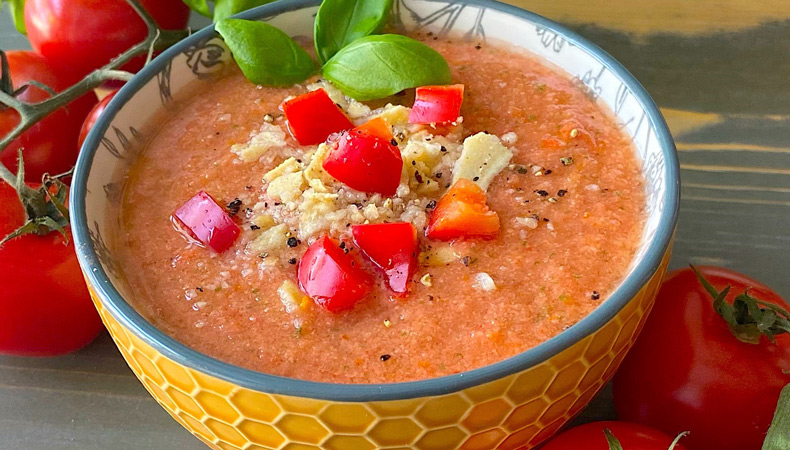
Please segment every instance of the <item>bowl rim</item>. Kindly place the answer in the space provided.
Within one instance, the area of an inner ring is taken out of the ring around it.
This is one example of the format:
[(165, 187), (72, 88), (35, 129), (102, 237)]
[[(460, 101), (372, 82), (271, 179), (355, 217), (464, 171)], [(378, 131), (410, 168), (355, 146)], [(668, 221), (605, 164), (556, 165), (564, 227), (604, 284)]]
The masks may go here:
[[(596, 45), (565, 27), (534, 13), (493, 0), (463, 0), (465, 4), (483, 7), (521, 18), (553, 31), (592, 56), (621, 80), (638, 100), (655, 130), (665, 162), (665, 203), (655, 235), (646, 252), (633, 270), (607, 300), (573, 326), (536, 346), (502, 361), (456, 374), (414, 381), (372, 384), (347, 384), (310, 381), (273, 375), (242, 368), (198, 352), (164, 333), (140, 315), (117, 291), (99, 262), (89, 232), (85, 205), (87, 181), (96, 151), (111, 122), (122, 107), (141, 88), (165, 68), (169, 61), (195, 43), (215, 35), (213, 24), (199, 31), (165, 51), (144, 68), (118, 92), (98, 120), (87, 138), (77, 162), (70, 195), (73, 233), (79, 261), (85, 276), (107, 312), (134, 334), (166, 357), (181, 365), (239, 386), (261, 392), (333, 401), (360, 402), (398, 400), (447, 394), (493, 381), (521, 372), (553, 357), (599, 329), (613, 318), (647, 283), (659, 268), (672, 240), (678, 215), (679, 195), (679, 168), (674, 142), (664, 119), (653, 100), (633, 75), (611, 56)], [(282, 0), (249, 10), (234, 17), (255, 20), (318, 5), (321, 0)]]

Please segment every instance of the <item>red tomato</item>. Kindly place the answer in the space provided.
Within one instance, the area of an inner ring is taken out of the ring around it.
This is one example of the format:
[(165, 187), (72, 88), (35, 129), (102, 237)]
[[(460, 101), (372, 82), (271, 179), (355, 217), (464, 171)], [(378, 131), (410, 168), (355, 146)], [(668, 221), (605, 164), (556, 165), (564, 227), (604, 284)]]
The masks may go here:
[[(735, 338), (727, 324), (713, 309), (713, 300), (690, 269), (682, 269), (669, 274), (662, 285), (654, 307), (641, 334), (614, 378), (614, 398), (619, 416), (625, 420), (647, 424), (670, 434), (682, 431), (691, 431), (684, 445), (693, 450), (759, 450), (773, 416), (780, 390), (790, 382), (790, 334), (778, 335), (774, 344), (764, 337), (756, 344), (744, 343)], [(700, 273), (720, 291), (728, 285), (733, 286), (728, 301), (748, 287), (750, 296), (787, 308), (787, 304), (770, 288), (741, 274), (723, 268), (699, 267)]]
[(240, 228), (229, 215), (209, 194), (201, 190), (177, 210), (173, 215), (186, 229), (191, 236), (218, 253), (225, 251), (232, 245), (240, 233)]
[(282, 108), (287, 121), (288, 130), (301, 145), (313, 145), (322, 143), (332, 134), (353, 128), (353, 124), (322, 88), (296, 97), (283, 103)]
[(78, 141), (78, 147), (81, 148), (88, 134), (111, 100), (116, 95), (117, 91), (113, 91), (102, 99), (99, 103), (95, 105), (86, 118), (80, 130)]
[[(56, 68), (69, 72), (73, 81), (77, 81), (93, 70), (102, 67), (124, 51), (145, 39), (147, 32), (145, 24), (135, 11), (123, 0), (27, 0), (25, 4), (25, 23), (32, 48), (49, 60)], [(140, 0), (141, 4), (163, 29), (179, 30), (186, 27), (189, 16), (189, 8), (180, 0)], [(146, 56), (140, 56), (124, 66), (124, 70), (135, 72), (141, 68)]]
[(339, 247), (337, 243), (327, 236), (323, 236), (311, 245), (304, 254), (298, 265), (297, 276), (301, 288), (315, 303), (329, 311), (335, 313), (351, 308), (372, 290), (372, 279), (349, 254)]
[(327, 156), (323, 163), (323, 168), (332, 176), (353, 189), (369, 193), (379, 193), (385, 196), (393, 196), (400, 182), (403, 164), (400, 152), (396, 146), (389, 140), (369, 132), (379, 129), (378, 125), (369, 126), (365, 124), (341, 135), (338, 139), (331, 143), (331, 147)]
[(445, 86), (425, 86), (417, 88), (415, 94), (415, 101), (409, 116), (409, 122), (413, 124), (438, 124), (452, 122), (456, 121), (460, 115), (460, 112), (463, 99), (464, 85), (460, 84)]
[[(18, 150), (22, 147), (27, 181), (39, 183), (44, 173), (57, 174), (65, 172), (72, 168), (76, 160), (79, 150), (77, 143), (80, 128), (86, 116), (97, 101), (95, 94), (90, 92), (63, 108), (56, 111), (29, 129), (0, 152), (0, 161), (15, 173), (17, 169)], [(6, 53), (12, 81), (15, 91), (30, 81), (36, 81), (45, 85), (57, 92), (61, 91), (69, 86), (60, 75), (55, 73), (44, 58), (32, 52), (24, 51), (11, 51)], [(19, 123), (19, 115), (11, 108), (0, 109), (0, 135), (5, 136)], [(36, 87), (30, 86), (18, 96), (20, 100), (31, 103), (40, 102), (50, 97), (48, 93)]]
[[(45, 236), (25, 235), (11, 240), (0, 246), (0, 332), (0, 353), (28, 356), (60, 355), (80, 349), (93, 341), (103, 327), (91, 300), (78, 264), (72, 239), (67, 244), (59, 233), (54, 232)], [(23, 208), (14, 190), (0, 180), (0, 236), (5, 236), (23, 224), (25, 217)]]
[(487, 197), (485, 191), (472, 181), (462, 178), (457, 181), (439, 200), (429, 220), (429, 224), (426, 230), (427, 237), (439, 240), (448, 240), (473, 237), (490, 238), (498, 234), (500, 224), (497, 213), (489, 209), (486, 203)]
[[(610, 421), (604, 421), (580, 425), (562, 433), (543, 446), (540, 450), (610, 450), (604, 430), (608, 429), (619, 442), (624, 450), (668, 450), (675, 438), (649, 427), (633, 423)], [(689, 437), (682, 437), (680, 443), (675, 446), (673, 450), (686, 450), (682, 443)]]
[(401, 223), (392, 223), (357, 225), (352, 226), (352, 235), (355, 243), (364, 254), (377, 266), (384, 271), (388, 279), (388, 284), (392, 290), (398, 293), (403, 293), (407, 291), (409, 281), (416, 268), (418, 245), (416, 230), (411, 223), (399, 222)]

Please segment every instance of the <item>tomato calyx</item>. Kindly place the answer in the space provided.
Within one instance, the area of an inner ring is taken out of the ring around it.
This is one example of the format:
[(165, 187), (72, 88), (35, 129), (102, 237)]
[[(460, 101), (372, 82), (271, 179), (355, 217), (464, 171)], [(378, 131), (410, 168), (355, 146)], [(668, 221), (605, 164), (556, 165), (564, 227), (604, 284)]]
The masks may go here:
[(12, 174), (8, 169), (0, 164), (0, 178), (14, 188), (25, 210), (27, 218), (23, 225), (0, 240), (0, 246), (12, 239), (27, 234), (33, 234), (44, 236), (54, 231), (59, 232), (68, 241), (68, 235), (66, 230), (69, 225), (69, 215), (66, 203), (68, 196), (68, 187), (61, 179), (71, 176), (71, 171), (56, 176), (44, 175), (41, 185), (36, 189), (28, 186), (25, 182), (24, 162), (22, 156), (22, 149), (19, 153), (19, 167), (16, 175)]
[(790, 312), (779, 306), (751, 296), (748, 288), (742, 293), (736, 296), (731, 304), (725, 300), (731, 289), (729, 285), (719, 292), (694, 266), (690, 266), (700, 283), (713, 299), (713, 307), (716, 313), (724, 319), (733, 335), (741, 342), (758, 345), (762, 336), (767, 337), (771, 342), (775, 342), (774, 336), (790, 332)]
[[(610, 429), (607, 428), (603, 430), (610, 450), (624, 450), (619, 440), (613, 434)], [(668, 450), (674, 450), (677, 446), (680, 440), (684, 437), (690, 433), (686, 431), (678, 434), (668, 448)]]

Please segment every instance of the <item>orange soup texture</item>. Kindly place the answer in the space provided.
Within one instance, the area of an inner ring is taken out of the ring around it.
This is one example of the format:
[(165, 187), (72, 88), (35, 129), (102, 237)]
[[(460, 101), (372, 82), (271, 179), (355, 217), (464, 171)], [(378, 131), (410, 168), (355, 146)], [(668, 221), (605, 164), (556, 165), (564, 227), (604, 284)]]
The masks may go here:
[[(452, 180), (451, 172), (425, 174), (436, 187), (411, 189), (410, 203), (397, 214), (417, 225), (421, 252), (419, 266), (405, 297), (395, 296), (382, 281), (352, 309), (335, 315), (302, 298), (292, 305), (282, 300), (284, 282), (296, 283), (296, 263), (317, 234), (276, 252), (257, 252), (255, 241), (274, 220), (289, 224), (289, 234), (300, 235), (291, 225), (300, 219), (300, 212), (270, 198), (263, 175), (290, 157), (308, 159), (317, 146), (301, 146), (290, 137), (279, 106), (286, 97), (306, 93), (309, 82), (287, 88), (255, 87), (235, 67), (198, 94), (181, 100), (177, 111), (150, 128), (156, 133), (132, 163), (124, 182), (120, 206), (112, 206), (111, 248), (119, 258), (134, 306), (158, 328), (194, 349), (227, 362), (261, 372), (309, 380), (343, 383), (401, 382), (453, 374), (491, 364), (532, 348), (578, 322), (607, 298), (624, 277), (636, 251), (644, 224), (645, 193), (639, 162), (631, 143), (612, 118), (567, 76), (523, 52), (502, 45), (442, 39), (423, 34), (418, 37), (444, 55), (451, 67), (453, 82), (465, 85), (461, 124), (454, 129), (460, 140), (482, 131), (498, 136), (513, 151), (513, 158), (488, 187), (488, 206), (498, 213), (501, 225), (497, 238), (435, 242), (424, 237), (425, 217)], [(229, 250), (219, 254), (187, 240), (171, 224), (172, 213), (200, 190), (210, 193), (222, 206), (239, 198), (240, 237)], [(269, 149), (253, 160), (240, 158), (240, 151), (261, 129), (277, 132), (284, 131), (286, 145)], [(361, 193), (345, 192), (364, 216), (343, 212), (355, 222), (384, 222), (387, 216), (367, 215), (370, 199)], [(387, 103), (411, 106), (412, 98), (406, 94), (367, 105), (374, 113)], [(346, 223), (336, 223), (326, 230), (334, 239), (348, 239)], [(390, 203), (378, 198), (379, 212)]]

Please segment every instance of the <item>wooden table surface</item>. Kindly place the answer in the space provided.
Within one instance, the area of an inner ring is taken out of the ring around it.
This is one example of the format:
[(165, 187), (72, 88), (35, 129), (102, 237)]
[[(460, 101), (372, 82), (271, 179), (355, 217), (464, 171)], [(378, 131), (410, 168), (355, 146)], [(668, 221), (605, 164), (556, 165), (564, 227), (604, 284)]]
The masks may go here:
[[(691, 263), (725, 265), (760, 279), (777, 289), (785, 298), (790, 298), (790, 131), (790, 5), (784, 0), (609, 0), (600, 3), (587, 0), (509, 0), (565, 24), (599, 44), (633, 72), (660, 105), (676, 140), (681, 162), (682, 186), (681, 214), (672, 265), (677, 268)], [(205, 449), (158, 406), (128, 369), (106, 333), (90, 347), (74, 355), (48, 359), (29, 359), (0, 356), (0, 450)], [(610, 390), (605, 390), (578, 420), (613, 418)], [(27, 42), (14, 32), (4, 10), (0, 16), (0, 49), (27, 48)]]

